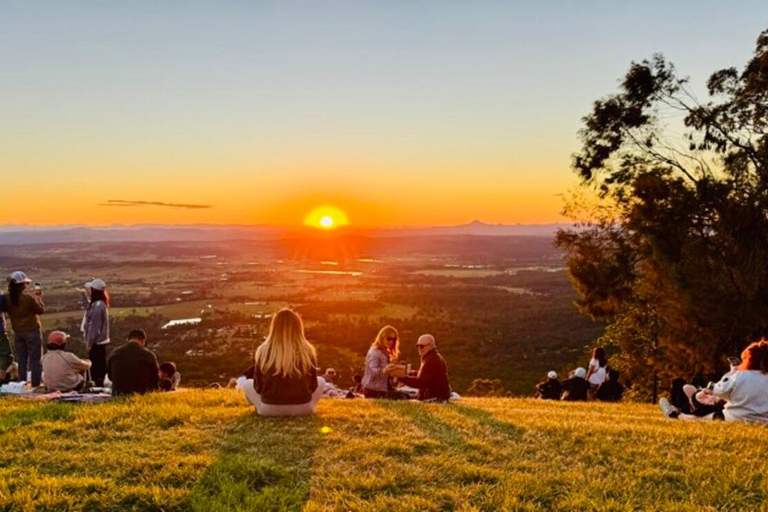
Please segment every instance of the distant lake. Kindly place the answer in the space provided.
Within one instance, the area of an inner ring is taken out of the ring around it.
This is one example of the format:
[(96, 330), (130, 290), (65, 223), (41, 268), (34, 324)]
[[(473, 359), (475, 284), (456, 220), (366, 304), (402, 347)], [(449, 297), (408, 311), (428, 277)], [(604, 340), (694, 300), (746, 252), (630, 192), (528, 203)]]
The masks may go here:
[(172, 320), (162, 326), (162, 329), (166, 329), (172, 327), (183, 325), (191, 325), (198, 324), (202, 322), (202, 318), (198, 317), (190, 318), (178, 319)]
[(313, 270), (299, 269), (294, 272), (301, 273), (313, 274), (336, 275), (343, 275), (357, 277), (362, 275), (362, 272), (356, 271), (349, 271), (327, 270)]

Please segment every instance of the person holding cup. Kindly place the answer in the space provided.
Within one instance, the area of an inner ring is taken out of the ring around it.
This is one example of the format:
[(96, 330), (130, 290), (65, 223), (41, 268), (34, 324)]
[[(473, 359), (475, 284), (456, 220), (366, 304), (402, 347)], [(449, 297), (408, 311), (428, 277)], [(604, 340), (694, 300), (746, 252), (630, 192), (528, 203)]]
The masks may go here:
[(8, 293), (3, 302), (3, 310), (8, 314), (15, 336), (14, 340), (19, 369), (19, 380), (26, 380), (28, 369), (31, 373), (31, 384), (33, 388), (37, 387), (41, 384), (42, 370), (42, 333), (39, 315), (44, 313), (45, 307), (42, 298), (42, 288), (36, 284), (33, 294), (24, 293), (32, 281), (22, 271), (16, 271), (9, 276)]
[(451, 394), (446, 361), (437, 351), (435, 338), (430, 334), (424, 334), (417, 340), (417, 348), (421, 357), (421, 365), (416, 376), (407, 375), (407, 370), (404, 365), (390, 363), (387, 367), (388, 373), (398, 379), (401, 383), (419, 390), (418, 399), (424, 401), (447, 401)]
[(399, 332), (393, 327), (388, 325), (381, 328), (374, 341), (368, 350), (365, 361), (365, 368), (361, 383), (364, 397), (369, 398), (389, 398), (391, 389), (389, 370), (391, 361), (396, 361), (399, 356)]

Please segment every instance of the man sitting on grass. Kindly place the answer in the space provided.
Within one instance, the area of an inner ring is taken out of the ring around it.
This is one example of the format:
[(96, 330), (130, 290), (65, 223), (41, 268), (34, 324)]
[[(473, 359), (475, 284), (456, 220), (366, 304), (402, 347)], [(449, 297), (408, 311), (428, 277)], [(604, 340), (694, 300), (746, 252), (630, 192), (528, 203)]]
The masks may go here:
[(424, 334), (418, 338), (417, 347), (421, 357), (421, 365), (417, 376), (406, 376), (403, 364), (391, 363), (386, 367), (389, 375), (398, 378), (401, 383), (419, 390), (418, 400), (441, 401), (446, 401), (450, 398), (451, 390), (448, 377), (446, 360), (437, 352), (435, 338), (429, 334)]
[(158, 390), (159, 370), (157, 359), (154, 353), (146, 348), (147, 337), (143, 330), (137, 329), (130, 332), (128, 338), (128, 343), (112, 351), (108, 363), (108, 375), (112, 383), (112, 392), (114, 396), (137, 394)]
[(569, 378), (562, 382), (563, 394), (561, 399), (564, 401), (587, 401), (588, 392), (590, 385), (586, 378), (587, 372), (583, 367), (579, 367), (571, 373)]
[(71, 352), (66, 351), (66, 345), (69, 335), (61, 331), (54, 331), (49, 334), (47, 342), (47, 352), (42, 357), (42, 363), (45, 388), (51, 391), (80, 391), (86, 385), (85, 372), (91, 368), (91, 361), (81, 359)]

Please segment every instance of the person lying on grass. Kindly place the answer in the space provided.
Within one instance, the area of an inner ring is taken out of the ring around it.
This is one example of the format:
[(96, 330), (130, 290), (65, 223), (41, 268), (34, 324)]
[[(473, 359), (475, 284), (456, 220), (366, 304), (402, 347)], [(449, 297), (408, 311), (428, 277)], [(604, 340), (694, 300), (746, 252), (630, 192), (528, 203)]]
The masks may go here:
[(451, 394), (446, 361), (437, 351), (435, 338), (429, 334), (424, 334), (417, 340), (417, 347), (421, 357), (421, 364), (417, 376), (407, 376), (403, 364), (391, 363), (386, 367), (388, 374), (397, 378), (404, 385), (419, 389), (418, 400), (439, 401), (447, 401)]
[(717, 420), (768, 423), (768, 341), (761, 340), (751, 344), (743, 351), (741, 364), (728, 373), (710, 389), (704, 389), (691, 395), (700, 403), (704, 405), (716, 405), (718, 399), (724, 402), (721, 414), (716, 411), (703, 416), (698, 416), (680, 413), (666, 398), (660, 399), (659, 406), (666, 417), (688, 420)]
[(61, 331), (54, 331), (49, 334), (47, 341), (47, 351), (42, 358), (44, 384), (49, 391), (58, 391), (62, 392), (80, 390), (86, 385), (85, 372), (91, 368), (91, 361), (81, 359), (71, 352), (66, 351), (66, 345), (69, 335)]
[(255, 350), (254, 379), (243, 379), (242, 387), (248, 402), (256, 407), (258, 414), (266, 416), (293, 416), (314, 414), (317, 402), (322, 395), (325, 384), (325, 380), (317, 376), (317, 359), (315, 347), (306, 340), (303, 323), (300, 316), (290, 308), (283, 308), (273, 316), (267, 339)]

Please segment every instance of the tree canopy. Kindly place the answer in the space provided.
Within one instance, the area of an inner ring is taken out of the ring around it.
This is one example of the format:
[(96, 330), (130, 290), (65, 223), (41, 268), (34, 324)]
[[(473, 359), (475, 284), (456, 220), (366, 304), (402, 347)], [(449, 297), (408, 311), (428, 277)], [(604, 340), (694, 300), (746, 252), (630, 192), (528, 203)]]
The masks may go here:
[(565, 212), (583, 219), (574, 229), (559, 231), (556, 243), (568, 253), (567, 268), (579, 298), (576, 305), (586, 314), (609, 323), (603, 341), (619, 348), (611, 363), (621, 368), (637, 389), (649, 386), (654, 370), (665, 376), (723, 371), (727, 355), (738, 354), (746, 344), (768, 334), (768, 29), (759, 35), (754, 54), (743, 69), (729, 68), (714, 72), (706, 83), (707, 98), (701, 102), (692, 91), (688, 79), (679, 76), (676, 68), (660, 54), (639, 63), (632, 63), (616, 93), (594, 103), (591, 113), (583, 119), (580, 150), (573, 158), (573, 168), (582, 180), (581, 188), (594, 192), (589, 203), (570, 203)]

